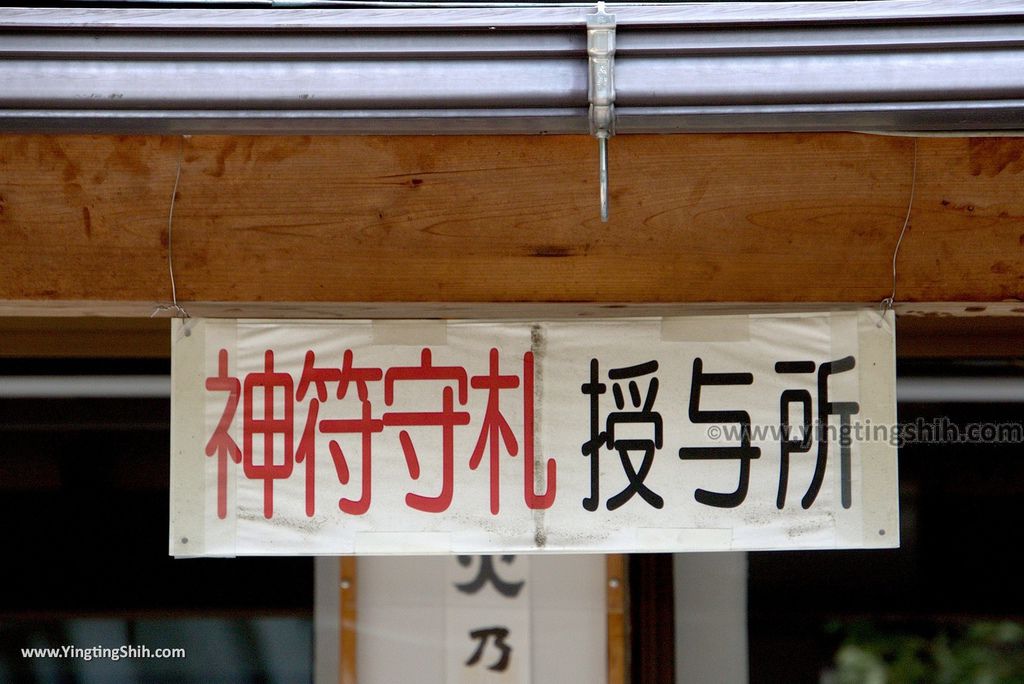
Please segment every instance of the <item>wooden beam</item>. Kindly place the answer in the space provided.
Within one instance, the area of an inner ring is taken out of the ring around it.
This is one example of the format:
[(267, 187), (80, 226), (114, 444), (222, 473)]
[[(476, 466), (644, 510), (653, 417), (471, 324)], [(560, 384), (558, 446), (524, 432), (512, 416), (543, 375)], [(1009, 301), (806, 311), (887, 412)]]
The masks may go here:
[[(0, 358), (170, 358), (170, 331), (167, 319), (88, 317), (84, 318), (6, 317), (0, 315)], [(1024, 356), (1024, 315), (990, 315), (987, 308), (973, 316), (931, 315), (902, 315), (898, 317), (897, 355), (902, 358), (1011, 358)], [(484, 307), (473, 310), (477, 317), (548, 319), (561, 310), (562, 316), (584, 312), (590, 315), (661, 315), (658, 308), (627, 307), (615, 309), (592, 309), (571, 305), (555, 308), (545, 307), (534, 310), (517, 308), (511, 311)], [(412, 306), (404, 311), (406, 317), (457, 315), (461, 313), (424, 306), (421, 312)], [(254, 308), (251, 313), (267, 315), (266, 311)], [(382, 312), (370, 312), (371, 317)]]
[[(179, 298), (187, 302), (543, 302), (876, 302), (890, 293), (892, 256), (910, 197), (915, 139), (854, 134), (619, 136), (611, 144), (611, 222), (598, 220), (596, 144), (586, 137), (194, 137), (186, 139), (173, 227), (173, 255)], [(144, 137), (0, 135), (0, 296), (8, 309), (74, 301), (94, 314), (127, 304), (137, 316), (170, 299), (168, 210), (181, 138)], [(993, 302), (1024, 299), (1024, 138), (920, 138), (912, 222), (900, 251), (898, 300), (905, 302)]]
[(136, 318), (80, 318), (0, 317), (0, 358), (147, 358), (160, 359), (169, 358), (171, 343), (169, 320), (164, 319)]

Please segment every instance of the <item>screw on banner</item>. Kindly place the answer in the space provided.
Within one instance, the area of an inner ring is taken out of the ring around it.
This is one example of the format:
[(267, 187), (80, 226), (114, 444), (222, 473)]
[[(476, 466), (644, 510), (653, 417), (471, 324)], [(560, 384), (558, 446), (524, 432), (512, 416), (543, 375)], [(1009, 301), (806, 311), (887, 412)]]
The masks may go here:
[(900, 248), (910, 222), (915, 193), (918, 163), (918, 139), (914, 137), (912, 175), (910, 193), (906, 215), (892, 257), (891, 267), (892, 273), (892, 285), (890, 295), (882, 300), (880, 304), (880, 319), (876, 327), (881, 327), (884, 316), (888, 311), (892, 310), (895, 302), (897, 283), (897, 261)]
[(587, 15), (588, 55), (588, 70), (589, 84), (588, 88), (590, 131), (599, 141), (599, 171), (601, 220), (607, 223), (609, 214), (608, 141), (614, 134), (615, 113), (614, 108), (615, 93), (614, 78), (615, 26), (615, 15), (605, 12), (604, 2), (598, 2), (596, 13)]
[[(176, 284), (173, 266), (173, 220), (175, 203), (180, 180), (185, 142), (190, 136), (182, 135), (180, 139), (176, 167), (175, 178), (170, 199), (167, 225), (168, 263), (172, 300), (171, 305), (158, 305), (151, 314), (151, 318), (161, 311), (174, 311), (180, 318), (189, 319), (190, 315), (178, 302), (176, 290)], [(184, 335), (189, 336), (187, 328)]]

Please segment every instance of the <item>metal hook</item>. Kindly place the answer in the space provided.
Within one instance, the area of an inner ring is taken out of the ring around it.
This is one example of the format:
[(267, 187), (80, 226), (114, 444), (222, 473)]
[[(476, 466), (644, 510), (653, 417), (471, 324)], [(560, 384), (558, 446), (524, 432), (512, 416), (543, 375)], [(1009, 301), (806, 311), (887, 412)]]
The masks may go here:
[(598, 136), (599, 146), (599, 171), (601, 220), (607, 223), (609, 214), (608, 159), (608, 136)]
[(615, 16), (605, 11), (604, 2), (599, 2), (595, 14), (587, 15), (589, 83), (588, 94), (590, 106), (589, 112), (591, 133), (599, 140), (599, 173), (601, 216), (602, 222), (607, 222), (609, 213), (608, 140), (614, 133), (614, 103), (615, 97), (614, 76), (615, 28)]

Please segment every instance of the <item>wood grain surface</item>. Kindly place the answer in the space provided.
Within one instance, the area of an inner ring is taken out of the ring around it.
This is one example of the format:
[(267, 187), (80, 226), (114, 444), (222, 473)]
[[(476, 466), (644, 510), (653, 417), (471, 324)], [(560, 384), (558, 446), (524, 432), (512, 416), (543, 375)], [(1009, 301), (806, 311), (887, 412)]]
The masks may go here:
[[(0, 136), (0, 300), (29, 307), (47, 302), (146, 303), (170, 300), (168, 211), (180, 145), (184, 153), (173, 223), (173, 255), (179, 299), (186, 302), (594, 302), (661, 303), (722, 302), (878, 302), (891, 288), (891, 259), (910, 197), (915, 139), (854, 134), (619, 136), (611, 143), (611, 221), (598, 219), (596, 144), (588, 137), (228, 137)], [(904, 302), (994, 302), (1024, 299), (1024, 139), (1018, 138), (919, 138), (917, 179), (911, 222), (900, 252), (898, 300)]]

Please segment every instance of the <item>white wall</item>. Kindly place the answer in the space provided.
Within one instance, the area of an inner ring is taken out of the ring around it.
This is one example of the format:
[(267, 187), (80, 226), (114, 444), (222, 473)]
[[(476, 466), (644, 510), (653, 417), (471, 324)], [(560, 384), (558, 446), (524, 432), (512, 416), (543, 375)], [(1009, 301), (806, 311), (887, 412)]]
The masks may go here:
[(748, 681), (747, 624), (747, 558), (745, 553), (688, 553), (674, 555), (676, 684), (743, 684)]

